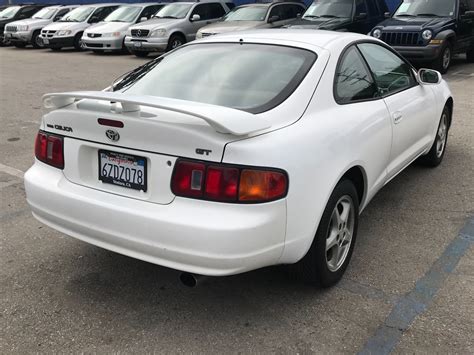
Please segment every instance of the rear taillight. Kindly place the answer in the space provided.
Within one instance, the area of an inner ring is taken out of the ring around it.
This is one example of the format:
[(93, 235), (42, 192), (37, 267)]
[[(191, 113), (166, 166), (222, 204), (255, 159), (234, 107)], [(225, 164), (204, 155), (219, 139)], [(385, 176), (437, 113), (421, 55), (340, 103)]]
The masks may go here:
[(60, 169), (64, 168), (63, 141), (62, 137), (46, 133), (46, 132), (39, 131), (36, 138), (35, 147), (35, 155), (37, 159), (47, 164)]
[(171, 185), (172, 192), (178, 196), (222, 202), (245, 203), (261, 203), (276, 200), (286, 196), (288, 188), (288, 181), (287, 174), (283, 171), (274, 169), (246, 167), (223, 164), (219, 164), (193, 161), (178, 159), (175, 166), (172, 178)]

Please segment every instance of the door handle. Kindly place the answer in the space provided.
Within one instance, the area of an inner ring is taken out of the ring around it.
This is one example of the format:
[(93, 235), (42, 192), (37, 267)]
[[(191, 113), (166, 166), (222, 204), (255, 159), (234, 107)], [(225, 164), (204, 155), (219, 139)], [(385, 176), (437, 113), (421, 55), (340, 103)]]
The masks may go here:
[(402, 112), (398, 111), (397, 110), (394, 114), (393, 112), (393, 119), (395, 124), (397, 124), (403, 119), (403, 115)]

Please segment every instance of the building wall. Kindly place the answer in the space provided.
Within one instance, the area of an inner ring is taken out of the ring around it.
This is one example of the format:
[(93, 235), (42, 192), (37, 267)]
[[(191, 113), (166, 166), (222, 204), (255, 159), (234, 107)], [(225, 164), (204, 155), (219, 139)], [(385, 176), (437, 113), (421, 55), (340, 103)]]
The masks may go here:
[[(59, 1), (51, 0), (35, 0), (30, 2), (38, 3), (42, 3), (49, 4), (47, 3), (56, 4), (85, 4), (90, 3), (113, 2), (125, 2), (129, 3), (138, 2), (146, 2), (146, 0), (140, 1), (142, 0), (57, 0)], [(401, 0), (385, 0), (391, 11), (395, 9)], [(10, 3), (14, 4), (17, 3), (24, 3), (24, 0), (0, 0), (0, 4), (3, 3), (7, 4)], [(253, 0), (233, 0), (238, 5), (246, 3), (251, 3), (256, 1)], [(310, 4), (312, 0), (303, 0), (308, 4)], [(166, 0), (156, 0), (155, 2), (163, 1), (163, 2)], [(151, 1), (149, 2), (153, 2), (155, 1)]]

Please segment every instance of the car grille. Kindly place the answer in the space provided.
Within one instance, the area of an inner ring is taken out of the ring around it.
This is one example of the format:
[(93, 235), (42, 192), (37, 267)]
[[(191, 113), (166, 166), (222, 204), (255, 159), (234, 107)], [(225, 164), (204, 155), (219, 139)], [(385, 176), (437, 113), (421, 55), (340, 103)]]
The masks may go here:
[(50, 38), (54, 36), (54, 34), (58, 31), (54, 30), (42, 30), (41, 34), (43, 38)]
[(5, 31), (10, 32), (17, 32), (17, 26), (6, 26), (5, 29)]
[(132, 36), (135, 37), (147, 37), (149, 33), (149, 30), (141, 29), (132, 29), (131, 32)]
[(390, 45), (397, 46), (421, 46), (425, 44), (422, 39), (418, 32), (383, 32), (382, 35), (381, 40), (385, 42)]
[(102, 34), (94, 33), (87, 33), (87, 36), (90, 38), (95, 38), (102, 37)]
[(103, 46), (103, 44), (97, 43), (86, 43), (87, 48), (88, 47), (95, 48), (102, 48)]

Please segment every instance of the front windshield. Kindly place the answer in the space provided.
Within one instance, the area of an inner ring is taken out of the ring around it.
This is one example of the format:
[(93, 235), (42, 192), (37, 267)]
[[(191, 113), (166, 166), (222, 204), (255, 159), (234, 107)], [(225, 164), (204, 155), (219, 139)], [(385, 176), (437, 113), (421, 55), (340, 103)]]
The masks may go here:
[(274, 107), (284, 101), (298, 86), (316, 59), (316, 54), (306, 50), (290, 47), (255, 44), (221, 43), (210, 44), (188, 45), (164, 57), (153, 66), (148, 66), (146, 74), (140, 73), (133, 73), (138, 79), (126, 92), (130, 94), (164, 97), (217, 105), (244, 110), (255, 113), (264, 111)]
[(178, 19), (185, 18), (187, 14), (192, 6), (191, 4), (178, 3), (174, 3), (165, 6), (160, 10), (156, 13), (154, 17), (161, 18), (176, 18)]
[(224, 17), (224, 21), (264, 21), (267, 11), (268, 7), (256, 6), (245, 6), (243, 7), (238, 7), (233, 9)]
[(306, 11), (302, 17), (307, 19), (323, 17), (321, 18), (349, 18), (352, 16), (353, 8), (353, 0), (315, 0), (311, 5)]
[(20, 9), (20, 7), (18, 6), (12, 6), (14, 7), (9, 7), (0, 12), (0, 18), (13, 18), (15, 15)]
[(94, 7), (80, 7), (71, 11), (64, 16), (63, 16), (59, 22), (84, 22), (95, 9)]
[(53, 8), (43, 8), (32, 17), (34, 19), (49, 19), (53, 16), (57, 9)]
[(141, 10), (141, 8), (140, 7), (132, 6), (123, 6), (121, 7), (120, 7), (115, 10), (104, 19), (105, 22), (133, 22), (136, 18)]
[(421, 16), (444, 17), (450, 17), (454, 15), (455, 11), (455, 0), (404, 0), (397, 10), (394, 15), (396, 17), (406, 17)]

